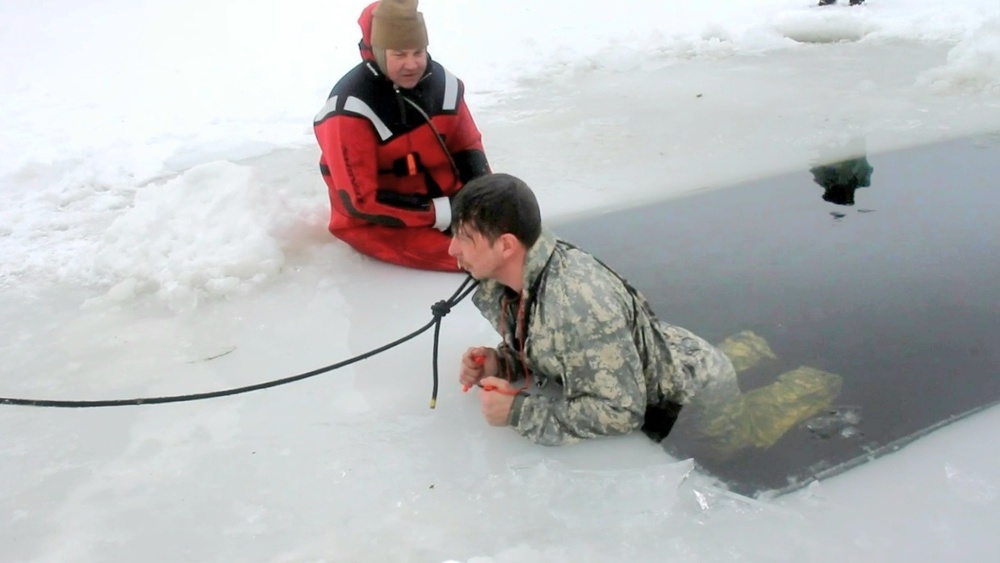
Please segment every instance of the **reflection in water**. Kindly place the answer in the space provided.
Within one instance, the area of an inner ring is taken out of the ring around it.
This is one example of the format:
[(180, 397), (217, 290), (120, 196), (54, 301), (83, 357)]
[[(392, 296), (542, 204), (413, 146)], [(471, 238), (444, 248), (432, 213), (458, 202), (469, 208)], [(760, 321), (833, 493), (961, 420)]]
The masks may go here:
[(870, 186), (873, 169), (864, 154), (856, 157), (832, 163), (814, 167), (810, 169), (815, 182), (826, 190), (821, 199), (838, 205), (853, 206), (855, 202), (854, 195), (856, 189)]

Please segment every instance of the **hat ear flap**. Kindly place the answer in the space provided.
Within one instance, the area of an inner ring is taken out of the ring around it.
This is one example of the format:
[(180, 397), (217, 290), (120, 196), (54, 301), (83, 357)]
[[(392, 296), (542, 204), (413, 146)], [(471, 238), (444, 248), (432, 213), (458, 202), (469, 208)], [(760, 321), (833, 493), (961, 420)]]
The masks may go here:
[(386, 57), (386, 50), (382, 48), (374, 47), (371, 50), (373, 54), (376, 64), (378, 68), (382, 74), (388, 76), (387, 64)]

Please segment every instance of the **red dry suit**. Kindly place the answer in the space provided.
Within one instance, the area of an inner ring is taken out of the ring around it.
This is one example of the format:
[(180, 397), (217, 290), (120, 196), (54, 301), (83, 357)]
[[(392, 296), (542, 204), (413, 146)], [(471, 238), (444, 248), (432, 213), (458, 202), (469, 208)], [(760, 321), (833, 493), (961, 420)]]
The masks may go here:
[(333, 88), (327, 101), (314, 120), (314, 130), (321, 150), (320, 169), (328, 188), (331, 205), (330, 232), (364, 254), (398, 265), (430, 270), (459, 271), (455, 259), (446, 254), (451, 237), (435, 226), (435, 205), (450, 205), (450, 199), (465, 183), (490, 171), (479, 131), (464, 100), (464, 84), (428, 55), (427, 71), (413, 89), (398, 89), (378, 68), (370, 44), (372, 12), (377, 2), (366, 7), (358, 21), (363, 35), (360, 47), (363, 61), (344, 76)]

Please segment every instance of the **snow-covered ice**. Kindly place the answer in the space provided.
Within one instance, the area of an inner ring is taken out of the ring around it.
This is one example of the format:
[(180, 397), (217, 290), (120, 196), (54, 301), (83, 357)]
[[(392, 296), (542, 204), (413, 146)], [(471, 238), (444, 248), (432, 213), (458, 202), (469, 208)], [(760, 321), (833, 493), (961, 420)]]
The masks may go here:
[[(995, 408), (931, 434), (896, 453), (779, 499), (747, 499), (728, 494), (639, 435), (556, 449), (540, 448), (482, 421), (476, 399), (454, 385), (454, 360), (465, 347), (497, 340), (467, 302), (443, 320), (441, 340), (442, 387), (436, 410), (430, 410), (431, 334), (373, 358), (303, 382), (237, 397), (174, 405), (71, 410), (0, 406), (0, 560), (13, 562), (196, 561), (720, 561), (826, 561), (999, 560), (993, 533), (1000, 525), (1000, 462), (992, 437), (1000, 425)], [(296, 374), (365, 352), (426, 324), (432, 303), (452, 293), (462, 276), (404, 270), (360, 257), (326, 233), (327, 204), (310, 122), (334, 82), (357, 61), (357, 15), (367, 2), (178, 0), (1, 2), (0, 155), (0, 396), (60, 399), (124, 398), (208, 391)], [(536, 188), (546, 217), (554, 222), (809, 166), (859, 138), (871, 152), (975, 134), (1000, 147), (1000, 5), (994, 0), (869, 0), (862, 7), (814, 7), (812, 0), (721, 0), (693, 3), (527, 0), (450, 2), (423, 0), (433, 56), (463, 79), (493, 167), (519, 175)]]

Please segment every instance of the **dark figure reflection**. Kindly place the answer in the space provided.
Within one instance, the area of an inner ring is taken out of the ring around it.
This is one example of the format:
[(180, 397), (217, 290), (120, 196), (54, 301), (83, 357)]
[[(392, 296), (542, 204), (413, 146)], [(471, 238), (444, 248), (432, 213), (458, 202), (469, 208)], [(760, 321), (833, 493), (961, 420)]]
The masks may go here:
[(851, 206), (855, 204), (854, 195), (856, 189), (870, 186), (873, 169), (864, 154), (856, 157), (828, 164), (817, 166), (810, 169), (815, 182), (825, 190), (822, 196), (822, 200), (839, 205)]

